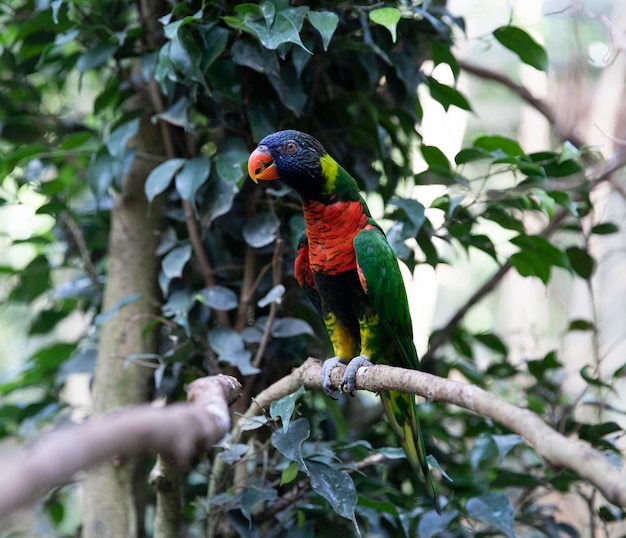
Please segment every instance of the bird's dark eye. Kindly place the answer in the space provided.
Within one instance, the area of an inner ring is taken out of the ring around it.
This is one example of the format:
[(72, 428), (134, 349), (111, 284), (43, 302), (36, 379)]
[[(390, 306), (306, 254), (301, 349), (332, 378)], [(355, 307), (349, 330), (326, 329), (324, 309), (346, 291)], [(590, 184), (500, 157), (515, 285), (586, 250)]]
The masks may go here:
[(291, 140), (284, 142), (284, 148), (287, 153), (292, 154), (296, 152), (298, 148), (298, 147), (295, 141)]

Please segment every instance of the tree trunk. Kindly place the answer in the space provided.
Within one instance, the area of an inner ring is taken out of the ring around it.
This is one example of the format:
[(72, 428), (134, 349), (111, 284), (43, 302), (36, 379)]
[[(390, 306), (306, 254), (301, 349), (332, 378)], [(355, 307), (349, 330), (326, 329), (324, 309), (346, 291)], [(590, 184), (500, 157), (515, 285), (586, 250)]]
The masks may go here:
[[(133, 363), (125, 364), (126, 357), (139, 353), (155, 353), (157, 349), (157, 332), (152, 328), (159, 306), (158, 276), (160, 261), (154, 254), (159, 241), (161, 214), (160, 204), (156, 203), (149, 207), (144, 194), (144, 183), (149, 173), (159, 161), (145, 159), (140, 155), (162, 153), (162, 146), (158, 127), (150, 122), (149, 113), (143, 113), (136, 139), (137, 155), (124, 179), (122, 191), (115, 199), (109, 241), (109, 263), (102, 311), (106, 312), (115, 307), (119, 301), (134, 294), (140, 294), (139, 298), (120, 308), (102, 327), (94, 383), (94, 413), (98, 414), (110, 412), (118, 408), (144, 402), (149, 398), (153, 370)], [(140, 537), (144, 535), (144, 514), (146, 475), (147, 471), (145, 457), (135, 457), (122, 461), (112, 461), (91, 471), (85, 481), (83, 537), (88, 538), (103, 538)], [(139, 95), (135, 105), (141, 106)]]

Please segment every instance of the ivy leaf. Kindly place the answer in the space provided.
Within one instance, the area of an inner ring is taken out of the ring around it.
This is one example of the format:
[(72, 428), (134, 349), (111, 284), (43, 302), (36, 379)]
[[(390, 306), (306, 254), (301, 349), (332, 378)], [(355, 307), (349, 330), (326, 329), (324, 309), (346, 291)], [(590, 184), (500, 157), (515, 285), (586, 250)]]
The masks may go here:
[(266, 488), (264, 489), (252, 486), (253, 487), (245, 487), (242, 492), (241, 501), (241, 511), (244, 516), (250, 522), (252, 522), (252, 512), (256, 506), (266, 501), (272, 501), (277, 498), (278, 493), (276, 489), (272, 488)]
[(197, 191), (204, 182), (208, 179), (210, 171), (210, 161), (204, 157), (195, 157), (185, 162), (180, 172), (176, 175), (175, 184), (176, 189), (183, 199), (189, 201), (193, 201)]
[(247, 151), (239, 150), (232, 150), (220, 153), (215, 156), (215, 162), (216, 170), (221, 179), (228, 183), (235, 185), (238, 185), (242, 179), (246, 177), (246, 173), (243, 172), (243, 165), (247, 160), (249, 155)]
[(498, 451), (498, 465), (500, 466), (508, 453), (516, 446), (522, 442), (521, 436), (517, 434), (495, 434), (491, 436), (497, 447)]
[(497, 446), (491, 435), (482, 432), (476, 439), (470, 453), (470, 464), (475, 473), (479, 468), (481, 463), (488, 460), (496, 455), (497, 451)]
[(458, 510), (446, 510), (439, 514), (434, 510), (426, 513), (420, 518), (417, 530), (417, 535), (421, 538), (430, 538), (442, 534), (447, 530), (450, 523), (456, 518), (459, 513)]
[(375, 23), (385, 27), (390, 32), (393, 42), (395, 43), (397, 39), (397, 25), (401, 18), (401, 14), (399, 9), (392, 7), (383, 7), (370, 11), (369, 16), (370, 20)]
[(181, 278), (184, 267), (191, 257), (192, 250), (191, 245), (183, 245), (185, 246), (178, 247), (170, 251), (162, 260), (162, 268), (163, 272), (170, 280), (174, 278)]
[(465, 507), (469, 516), (486, 523), (501, 531), (510, 538), (515, 538), (515, 533), (513, 528), (513, 524), (515, 513), (514, 509), (508, 497), (505, 493), (486, 493), (486, 494), (468, 499)]
[(184, 164), (186, 160), (181, 158), (173, 158), (165, 161), (153, 169), (148, 176), (144, 188), (146, 196), (149, 202), (153, 202), (154, 198), (166, 190), (170, 184), (174, 175)]
[(280, 223), (279, 219), (273, 213), (264, 212), (257, 214), (251, 219), (246, 222), (243, 229), (243, 237), (247, 244), (255, 248), (260, 248), (268, 245), (275, 240)]
[(215, 285), (202, 289), (195, 298), (200, 302), (213, 309), (225, 311), (232, 310), (238, 306), (238, 298), (234, 291), (223, 286)]
[(289, 426), (289, 422), (295, 408), (295, 404), (300, 397), (306, 393), (305, 389), (302, 384), (296, 391), (278, 400), (270, 402), (270, 416), (273, 418), (280, 417), (283, 427), (283, 432), (286, 432)]
[(108, 151), (111, 156), (118, 159), (123, 157), (125, 153), (128, 141), (137, 133), (139, 126), (139, 118), (136, 118), (120, 125), (113, 130), (108, 138), (105, 142)]
[(319, 32), (322, 37), (323, 46), (325, 51), (327, 50), (331, 39), (336, 29), (338, 22), (338, 17), (335, 13), (328, 11), (309, 11), (307, 15), (312, 26)]
[[(273, 50), (277, 49), (282, 43), (293, 43), (298, 45), (311, 54), (313, 53), (303, 44), (300, 35), (304, 19), (310, 8), (303, 6), (288, 8), (277, 12), (271, 23), (267, 18), (261, 22), (256, 20), (247, 20), (245, 24), (250, 31), (255, 34), (264, 47)], [(271, 2), (264, 2), (261, 7), (267, 6)]]
[(545, 49), (526, 32), (520, 28), (513, 26), (505, 26), (497, 29), (493, 32), (494, 37), (504, 46), (516, 54), (522, 62), (542, 71), (548, 71), (548, 58)]
[(81, 75), (87, 71), (95, 68), (105, 63), (108, 59), (112, 57), (118, 49), (118, 46), (113, 44), (97, 44), (84, 53), (80, 55), (76, 63), (76, 67)]
[(97, 327), (101, 325), (113, 317), (120, 309), (129, 304), (139, 299), (143, 295), (139, 293), (135, 293), (122, 298), (115, 303), (108, 311), (98, 314), (94, 319), (94, 323)]
[(271, 436), (271, 441), (278, 451), (290, 460), (295, 461), (304, 472), (309, 476), (309, 471), (303, 459), (301, 451), (303, 442), (310, 437), (310, 427), (306, 418), (299, 418), (291, 423), (286, 431), (282, 429), (275, 430)]
[(413, 235), (417, 234), (426, 220), (424, 205), (417, 201), (418, 200), (403, 198), (397, 198), (389, 201), (389, 203), (403, 210), (406, 215), (416, 228)]
[(324, 463), (319, 462), (309, 461), (308, 464), (312, 489), (318, 494), (328, 501), (335, 512), (339, 515), (349, 520), (353, 521), (356, 527), (355, 515), (355, 511), (357, 500), (357, 495), (356, 488), (352, 479), (348, 473), (334, 468)]
[(272, 326), (271, 335), (275, 338), (287, 338), (305, 334), (314, 335), (314, 332), (308, 322), (298, 318), (288, 317), (283, 317), (275, 320)]
[(261, 308), (273, 303), (280, 304), (283, 296), (286, 290), (285, 285), (279, 284), (270, 289), (270, 291), (256, 303)]

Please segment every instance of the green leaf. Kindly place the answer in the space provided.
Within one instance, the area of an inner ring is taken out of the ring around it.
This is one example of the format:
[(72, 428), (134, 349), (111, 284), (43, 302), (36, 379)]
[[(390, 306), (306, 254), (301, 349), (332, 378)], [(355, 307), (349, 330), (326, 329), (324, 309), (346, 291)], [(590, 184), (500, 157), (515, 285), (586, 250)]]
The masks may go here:
[(434, 77), (427, 77), (429, 90), (432, 98), (439, 102), (447, 112), (450, 106), (456, 106), (464, 110), (471, 111), (472, 109), (469, 103), (462, 93), (455, 89), (439, 82)]
[(113, 44), (97, 44), (81, 55), (80, 55), (76, 63), (76, 67), (81, 75), (87, 71), (100, 66), (113, 56), (118, 49), (118, 46)]
[(213, 309), (225, 311), (231, 310), (237, 307), (239, 303), (237, 295), (234, 291), (226, 287), (218, 285), (214, 285), (201, 290), (195, 297), (198, 301)]
[[(272, 22), (268, 22), (267, 17), (263, 22), (255, 20), (248, 20), (244, 23), (250, 31), (255, 34), (261, 43), (267, 48), (271, 50), (276, 50), (282, 43), (293, 43), (298, 45), (311, 54), (313, 53), (306, 48), (300, 37), (300, 32), (302, 28), (304, 19), (310, 9), (305, 6), (300, 6), (284, 9), (277, 12)], [(264, 2), (260, 7), (271, 5), (271, 2)]]
[(279, 219), (272, 213), (263, 212), (257, 214), (246, 222), (243, 229), (243, 237), (247, 244), (255, 248), (260, 248), (272, 243), (276, 238), (280, 223)]
[(403, 210), (407, 217), (414, 225), (416, 229), (411, 233), (414, 235), (418, 233), (426, 220), (424, 205), (417, 201), (417, 200), (405, 198), (394, 198), (388, 202)]
[(351, 521), (356, 525), (355, 516), (355, 510), (358, 497), (353, 480), (347, 472), (336, 469), (324, 463), (309, 461), (307, 465), (310, 473), (310, 478), (312, 489), (318, 494), (328, 501), (335, 512), (339, 515)]
[(475, 473), (479, 468), (481, 463), (494, 457), (497, 453), (497, 446), (491, 435), (482, 432), (476, 439), (470, 453), (470, 463), (473, 470)]
[(280, 417), (283, 427), (283, 432), (286, 432), (289, 427), (290, 420), (295, 408), (295, 404), (300, 397), (306, 393), (305, 389), (302, 384), (296, 391), (278, 400), (270, 402), (270, 416), (273, 418)]
[(532, 251), (524, 250), (514, 254), (509, 258), (509, 262), (517, 271), (520, 275), (525, 277), (532, 276), (537, 276), (545, 285), (549, 281), (551, 269), (551, 265), (544, 260), (539, 253)]
[(436, 536), (444, 535), (449, 525), (459, 514), (459, 510), (446, 510), (439, 514), (433, 510), (426, 513), (420, 518), (417, 530), (417, 535), (420, 538), (432, 538)]
[(266, 295), (257, 302), (257, 304), (261, 309), (273, 303), (280, 304), (286, 290), (285, 286), (281, 284), (277, 284), (277, 285), (271, 288)]
[(424, 159), (429, 166), (440, 166), (444, 168), (450, 169), (450, 163), (448, 159), (445, 155), (439, 148), (435, 146), (421, 145), (420, 150)]
[(302, 319), (290, 317), (283, 317), (275, 320), (271, 329), (271, 336), (275, 338), (288, 338), (305, 334), (313, 336), (314, 332), (309, 323)]
[(175, 181), (175, 187), (183, 200), (194, 201), (197, 191), (208, 178), (210, 171), (210, 160), (204, 157), (196, 157), (186, 161), (181, 169), (176, 176)]
[(263, 502), (275, 500), (278, 494), (277, 490), (273, 488), (266, 488), (264, 489), (253, 486), (243, 488), (241, 499), (241, 512), (248, 521), (252, 522), (252, 510)]
[(583, 379), (589, 384), (594, 386), (607, 388), (611, 389), (612, 388), (610, 384), (606, 383), (601, 380), (597, 378), (593, 377), (593, 373), (590, 373), (589, 370), (592, 369), (591, 365), (587, 364), (580, 370), (580, 374)]
[(154, 198), (166, 190), (169, 186), (175, 173), (183, 166), (186, 160), (181, 158), (173, 158), (165, 161), (153, 169), (148, 176), (144, 188), (146, 196), (149, 202), (153, 202)]
[(566, 249), (566, 253), (569, 259), (571, 265), (576, 274), (585, 279), (589, 279), (592, 275), (595, 269), (595, 260), (587, 251), (577, 247), (570, 247)]
[(501, 531), (510, 538), (515, 538), (515, 534), (513, 524), (515, 513), (514, 509), (508, 497), (505, 493), (486, 493), (486, 494), (468, 499), (465, 506), (468, 516), (486, 523)]
[(117, 301), (108, 311), (98, 314), (94, 319), (94, 323), (97, 327), (101, 325), (110, 319), (121, 309), (125, 306), (139, 299), (143, 295), (139, 293), (135, 293), (127, 296)]
[(290, 462), (288, 466), (282, 471), (280, 484), (281, 486), (287, 484), (291, 483), (297, 476), (299, 470), (296, 462)]
[(110, 155), (115, 158), (122, 158), (125, 154), (128, 141), (137, 134), (139, 126), (139, 118), (136, 118), (120, 125), (114, 129), (106, 140), (105, 143)]
[(307, 15), (311, 25), (321, 34), (324, 50), (326, 51), (338, 24), (339, 17), (335, 13), (328, 11), (309, 11)]
[(375, 9), (369, 12), (369, 19), (375, 23), (385, 27), (390, 32), (393, 42), (395, 43), (397, 39), (397, 25), (401, 18), (401, 13), (399, 9), (392, 7), (383, 7), (381, 8)]
[(486, 150), (496, 157), (504, 155), (517, 157), (526, 155), (519, 145), (517, 141), (507, 137), (496, 135), (478, 137), (474, 142), (475, 148)]
[(511, 243), (519, 247), (525, 251), (533, 251), (540, 255), (542, 260), (546, 263), (566, 269), (570, 269), (570, 264), (567, 255), (562, 251), (553, 245), (546, 239), (537, 235), (531, 235), (521, 234), (509, 240)]
[(244, 166), (247, 161), (249, 154), (249, 152), (241, 150), (231, 150), (219, 153), (214, 157), (216, 170), (221, 179), (230, 184), (237, 185), (247, 176), (247, 172), (244, 172)]
[(592, 234), (605, 235), (611, 234), (618, 233), (620, 229), (617, 225), (611, 222), (607, 222), (605, 223), (601, 223), (596, 225), (592, 227), (591, 232)]
[(513, 52), (519, 57), (521, 61), (539, 70), (544, 71), (548, 71), (548, 59), (547, 54), (543, 46), (538, 43), (526, 32), (520, 28), (513, 26), (505, 26), (497, 29), (493, 32), (494, 37), (504, 46)]
[(213, 350), (219, 355), (240, 351), (244, 350), (244, 343), (239, 333), (229, 328), (217, 326), (208, 333), (208, 343)]
[(590, 321), (582, 319), (575, 319), (570, 322), (568, 326), (568, 331), (594, 331), (595, 327), (594, 323)]
[(523, 443), (521, 435), (515, 434), (504, 434), (502, 435), (493, 435), (491, 436), (497, 447), (498, 451), (498, 466), (502, 465), (504, 459), (509, 452), (516, 446)]
[(299, 418), (288, 425), (287, 431), (280, 429), (274, 431), (271, 436), (271, 441), (278, 451), (289, 459), (298, 463), (300, 469), (309, 475), (309, 472), (302, 456), (302, 445), (305, 440), (309, 438), (310, 434), (310, 427), (308, 421), (304, 418)]
[(191, 245), (183, 245), (172, 250), (162, 259), (162, 270), (166, 277), (170, 279), (181, 277), (185, 266), (191, 257), (192, 250)]

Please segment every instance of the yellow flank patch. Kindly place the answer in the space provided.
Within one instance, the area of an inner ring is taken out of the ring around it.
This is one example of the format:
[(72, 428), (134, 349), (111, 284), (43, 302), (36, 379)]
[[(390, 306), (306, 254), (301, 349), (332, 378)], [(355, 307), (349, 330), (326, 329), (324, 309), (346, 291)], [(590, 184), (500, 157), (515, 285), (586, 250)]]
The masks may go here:
[(335, 183), (338, 173), (338, 164), (330, 155), (326, 154), (320, 158), (321, 168), (322, 166), (322, 172), (326, 180), (325, 188), (323, 192), (326, 194), (330, 194), (334, 193)]
[(352, 359), (358, 352), (357, 344), (354, 338), (337, 322), (336, 318), (332, 313), (328, 313), (325, 317), (325, 323), (336, 356), (343, 359)]

